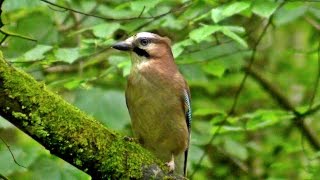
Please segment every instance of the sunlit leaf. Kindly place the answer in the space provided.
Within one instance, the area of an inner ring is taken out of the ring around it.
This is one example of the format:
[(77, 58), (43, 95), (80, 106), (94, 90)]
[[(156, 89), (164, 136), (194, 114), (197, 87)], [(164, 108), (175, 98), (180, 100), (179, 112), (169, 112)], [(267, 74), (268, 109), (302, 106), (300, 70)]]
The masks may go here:
[(84, 80), (82, 79), (73, 79), (69, 81), (65, 83), (64, 82), (64, 87), (68, 89), (69, 90), (75, 89), (81, 86), (82, 83), (84, 83)]
[(124, 61), (120, 63), (119, 62), (118, 66), (121, 70), (122, 69), (123, 76), (125, 77), (129, 75), (130, 74), (131, 66), (131, 62), (129, 61)]
[(240, 44), (244, 47), (247, 48), (248, 46), (245, 40), (235, 33), (230, 30), (231, 29), (225, 28), (222, 30), (223, 34), (224, 34), (234, 40)]
[(245, 47), (247, 47), (247, 44), (245, 40), (235, 33), (232, 31), (244, 33), (244, 28), (235, 26), (226, 26), (212, 25), (210, 26), (206, 25), (206, 26), (201, 27), (190, 32), (189, 37), (190, 35), (190, 38), (198, 43), (206, 39), (212, 34), (216, 32), (221, 32), (227, 36), (231, 38), (240, 44)]
[(214, 76), (219, 77), (219, 78), (223, 76), (223, 75), (226, 70), (226, 66), (225, 68), (224, 64), (219, 61), (213, 61), (209, 63), (205, 66), (203, 66), (203, 70), (209, 74), (213, 75)]
[(104, 23), (102, 24), (97, 25), (93, 27), (92, 26), (93, 33), (96, 37), (103, 38), (107, 38), (111, 36), (118, 28), (119, 30), (120, 24), (118, 23)]
[(184, 48), (193, 44), (193, 41), (191, 39), (187, 39), (180, 42), (176, 43), (172, 46), (172, 48), (173, 54), (175, 58), (179, 56), (184, 50)]
[(214, 22), (217, 23), (222, 20), (235, 14), (239, 13), (244, 10), (248, 9), (250, 6), (250, 2), (248, 1), (242, 1), (240, 2), (235, 2), (228, 4), (224, 6), (221, 6), (217, 8), (212, 9), (211, 12), (211, 17)]
[[(142, 12), (143, 8), (144, 10), (144, 12), (148, 12), (148, 11), (156, 6), (160, 1), (161, 0), (151, 0), (153, 1), (147, 0), (135, 0), (137, 1), (132, 1), (130, 4), (131, 9), (135, 11)], [(137, 15), (139, 15), (138, 13)]]
[(80, 57), (79, 49), (77, 48), (60, 48), (56, 50), (54, 54), (57, 59), (57, 60), (69, 63), (71, 64), (72, 63)]
[(270, 110), (259, 110), (252, 113), (249, 113), (242, 116), (244, 118), (248, 118), (246, 126), (247, 130), (255, 130), (269, 126), (275, 125), (277, 123), (282, 122), (286, 120), (288, 120), (293, 117), (292, 115), (284, 111)]
[(231, 126), (223, 125), (225, 126), (218, 125), (216, 125), (212, 127), (211, 133), (214, 134), (230, 133), (233, 132), (240, 132), (244, 131), (244, 128), (242, 127), (235, 126)]
[(222, 27), (220, 26), (205, 26), (194, 30), (189, 33), (190, 38), (198, 43), (204, 40), (213, 33), (218, 31), (222, 29)]
[(16, 10), (26, 8), (26, 7), (31, 8), (38, 6), (42, 3), (41, 2), (32, 0), (11, 0), (9, 1), (7, 0), (3, 2), (2, 7), (2, 11), (7, 12), (15, 11)]
[(24, 54), (24, 57), (26, 61), (34, 61), (43, 59), (45, 57), (44, 54), (52, 49), (53, 47), (51, 46), (38, 44), (36, 47), (28, 51)]
[(275, 11), (279, 5), (280, 4), (276, 2), (271, 0), (256, 0), (253, 2), (253, 6), (252, 11), (256, 14), (260, 16), (265, 18), (269, 18)]

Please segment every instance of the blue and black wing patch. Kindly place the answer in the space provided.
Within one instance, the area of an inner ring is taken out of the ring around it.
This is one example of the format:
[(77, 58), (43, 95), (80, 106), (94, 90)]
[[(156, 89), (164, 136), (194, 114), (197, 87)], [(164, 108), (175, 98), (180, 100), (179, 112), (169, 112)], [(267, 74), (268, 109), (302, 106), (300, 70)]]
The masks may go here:
[(185, 107), (185, 111), (186, 121), (189, 133), (190, 134), (192, 118), (191, 115), (192, 111), (191, 113), (191, 105), (190, 96), (187, 90), (185, 90), (184, 95)]
[(185, 114), (186, 122), (188, 130), (189, 135), (188, 140), (188, 147), (185, 151), (184, 166), (184, 175), (186, 178), (187, 172), (187, 167), (188, 153), (190, 141), (191, 129), (192, 116), (190, 115), (192, 114), (191, 107), (191, 102), (190, 95), (188, 90), (185, 90), (184, 93), (184, 98)]

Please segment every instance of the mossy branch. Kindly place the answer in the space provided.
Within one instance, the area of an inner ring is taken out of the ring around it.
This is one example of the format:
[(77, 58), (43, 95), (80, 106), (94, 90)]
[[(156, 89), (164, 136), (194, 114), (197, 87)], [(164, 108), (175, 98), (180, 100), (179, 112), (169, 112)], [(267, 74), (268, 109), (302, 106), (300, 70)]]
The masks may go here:
[(128, 141), (120, 135), (108, 129), (92, 118), (88, 116), (73, 106), (69, 104), (57, 95), (49, 91), (43, 83), (36, 82), (32, 77), (25, 73), (10, 66), (4, 59), (0, 51), (0, 115), (5, 118), (41, 144), (53, 154), (61, 158), (77, 167), (92, 176), (93, 179), (107, 179), (105, 178), (118, 179), (122, 178), (145, 179), (160, 179), (165, 178), (164, 167), (157, 166), (163, 163), (154, 158), (150, 153), (134, 142)]

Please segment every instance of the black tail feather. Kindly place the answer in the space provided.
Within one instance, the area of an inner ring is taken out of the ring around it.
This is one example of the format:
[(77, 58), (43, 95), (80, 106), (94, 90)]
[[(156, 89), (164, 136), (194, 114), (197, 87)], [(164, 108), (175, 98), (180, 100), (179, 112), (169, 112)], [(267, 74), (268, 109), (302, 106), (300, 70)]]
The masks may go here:
[(184, 177), (188, 176), (187, 175), (187, 166), (188, 154), (188, 150), (190, 149), (186, 149), (184, 155), (184, 167), (183, 169)]

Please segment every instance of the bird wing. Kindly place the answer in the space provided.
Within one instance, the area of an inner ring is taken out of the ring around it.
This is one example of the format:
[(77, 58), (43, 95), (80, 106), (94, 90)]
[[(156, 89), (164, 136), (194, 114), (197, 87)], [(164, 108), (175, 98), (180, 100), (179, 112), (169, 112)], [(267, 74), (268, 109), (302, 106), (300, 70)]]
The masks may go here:
[(184, 90), (184, 106), (186, 122), (188, 130), (189, 135), (188, 138), (188, 147), (185, 151), (184, 166), (184, 175), (186, 178), (187, 168), (188, 153), (190, 141), (191, 127), (192, 118), (191, 115), (192, 111), (191, 110), (191, 101), (189, 89), (185, 89), (187, 90)]
[(191, 113), (191, 103), (190, 94), (189, 90), (185, 90), (184, 95), (185, 112), (187, 126), (189, 134), (190, 134), (191, 126), (191, 120), (192, 122)]

